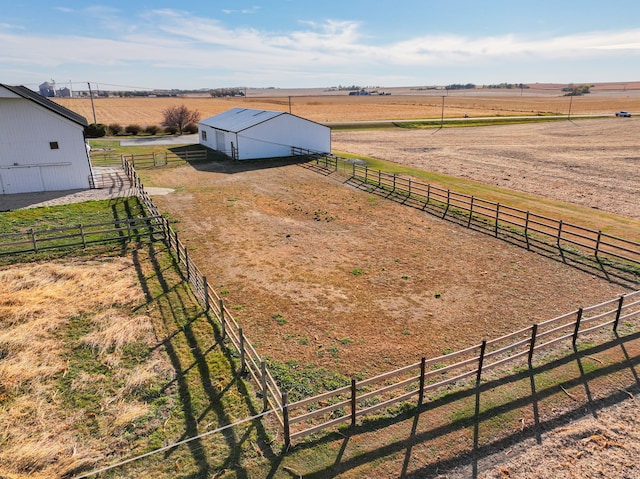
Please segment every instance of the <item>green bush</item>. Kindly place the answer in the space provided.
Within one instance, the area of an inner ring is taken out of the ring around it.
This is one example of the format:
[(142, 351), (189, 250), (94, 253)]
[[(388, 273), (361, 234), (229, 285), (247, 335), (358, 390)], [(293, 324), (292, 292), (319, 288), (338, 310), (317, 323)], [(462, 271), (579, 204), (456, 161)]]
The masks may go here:
[(187, 134), (194, 134), (198, 132), (198, 128), (197, 124), (193, 123), (189, 123), (183, 128), (183, 132)]
[(93, 123), (88, 125), (85, 129), (85, 137), (90, 138), (98, 138), (106, 136), (107, 132), (107, 126), (103, 124), (97, 123)]
[(144, 130), (144, 132), (150, 135), (157, 135), (155, 134), (159, 131), (159, 127), (156, 125), (147, 125)]
[(108, 128), (110, 135), (115, 136), (121, 134), (123, 130), (123, 128), (120, 124), (116, 123), (111, 123), (113, 124), (109, 124)]
[(137, 135), (142, 129), (139, 125), (135, 124), (130, 124), (125, 127), (125, 132), (128, 134), (133, 135)]
[(164, 128), (164, 132), (167, 134), (171, 134), (172, 135), (177, 133), (178, 129), (177, 127), (173, 126), (167, 126)]

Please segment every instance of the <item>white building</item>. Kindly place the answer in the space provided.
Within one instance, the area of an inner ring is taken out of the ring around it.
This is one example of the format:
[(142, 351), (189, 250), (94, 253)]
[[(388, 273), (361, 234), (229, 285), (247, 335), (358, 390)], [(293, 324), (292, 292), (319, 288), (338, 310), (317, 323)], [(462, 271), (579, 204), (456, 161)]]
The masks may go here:
[(88, 121), (79, 114), (67, 109), (23, 86), (12, 86), (0, 84), (0, 194), (8, 194), (76, 189), (85, 189), (90, 187), (91, 168), (84, 136), (84, 129)]
[(331, 131), (329, 127), (285, 112), (239, 108), (234, 108), (225, 112), (205, 119), (199, 122), (200, 144), (223, 153), (234, 159), (242, 160), (291, 156), (305, 152), (327, 153), (331, 151)]

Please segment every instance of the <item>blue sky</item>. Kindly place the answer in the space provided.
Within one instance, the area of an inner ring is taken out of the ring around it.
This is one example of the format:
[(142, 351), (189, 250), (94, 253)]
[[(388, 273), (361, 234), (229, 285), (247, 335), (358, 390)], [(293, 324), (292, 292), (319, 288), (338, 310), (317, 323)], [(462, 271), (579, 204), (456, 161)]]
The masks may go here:
[(72, 82), (77, 89), (89, 82), (112, 90), (121, 87), (167, 88), (270, 87), (285, 88), (347, 85), (376, 86), (400, 86), (537, 82), (571, 83), (640, 80), (640, 2), (636, 0), (581, 1), (424, 0), (388, 2), (336, 0), (243, 0), (137, 1), (16, 0), (4, 3), (0, 20), (0, 83), (35, 86), (52, 78), (59, 84)]

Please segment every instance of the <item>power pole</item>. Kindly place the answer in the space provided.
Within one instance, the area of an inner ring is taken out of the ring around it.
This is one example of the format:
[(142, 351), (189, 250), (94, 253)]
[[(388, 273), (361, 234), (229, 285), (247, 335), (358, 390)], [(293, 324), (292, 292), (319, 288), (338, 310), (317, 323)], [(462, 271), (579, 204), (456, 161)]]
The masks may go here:
[(90, 82), (87, 82), (89, 90), (91, 103), (93, 115), (94, 124), (97, 124), (96, 116), (93, 98), (93, 93), (91, 89)]

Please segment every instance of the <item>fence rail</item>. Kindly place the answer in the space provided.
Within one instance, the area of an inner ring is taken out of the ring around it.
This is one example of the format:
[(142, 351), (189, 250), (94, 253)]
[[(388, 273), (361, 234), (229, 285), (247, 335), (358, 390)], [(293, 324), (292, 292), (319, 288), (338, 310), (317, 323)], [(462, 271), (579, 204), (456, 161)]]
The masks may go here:
[(606, 275), (634, 283), (640, 282), (640, 243), (517, 208), (420, 182), (412, 178), (371, 169), (367, 166), (331, 155), (311, 155), (310, 159), (320, 166), (347, 176), (350, 180), (365, 188), (376, 189), (383, 194), (397, 201), (458, 223), (468, 228), (476, 229), (519, 245), (525, 248), (560, 256), (565, 263), (570, 260), (596, 268)]
[[(214, 316), (219, 323), (223, 339), (227, 339), (238, 353), (240, 361), (240, 371), (248, 373), (258, 387), (262, 397), (264, 410), (271, 408), (277, 411), (276, 415), (281, 426), (284, 427), (284, 421), (280, 411), (284, 405), (281, 401), (282, 394), (275, 380), (268, 370), (265, 361), (258, 353), (224, 303), (223, 299), (211, 288), (206, 277), (200, 270), (190, 256), (187, 248), (180, 239), (177, 232), (171, 228), (169, 221), (162, 216), (159, 223), (164, 235), (165, 243), (174, 254), (177, 262), (191, 287), (196, 297), (205, 310)], [(147, 193), (129, 158), (123, 157), (122, 164), (126, 174), (129, 178), (138, 197), (149, 212), (160, 217), (159, 211)]]
[(150, 217), (116, 220), (112, 222), (86, 225), (80, 224), (72, 226), (43, 230), (30, 229), (26, 231), (0, 235), (0, 255), (4, 255), (37, 252), (58, 248), (81, 247), (85, 248), (89, 245), (97, 243), (105, 243), (117, 241), (124, 241), (139, 240), (145, 237), (149, 238), (153, 241), (164, 236), (164, 232), (159, 223), (161, 216), (152, 216)]
[(418, 362), (378, 376), (359, 381), (353, 379), (350, 385), (309, 398), (287, 404), (286, 395), (283, 400), (284, 414), (291, 429), (285, 432), (285, 441), (289, 442), (343, 423), (355, 424), (357, 418), (405, 401), (416, 400), (418, 405), (422, 404), (427, 394), (436, 392), (449, 385), (456, 383), (463, 385), (471, 378), (475, 379), (472, 384), (477, 384), (483, 372), (517, 363), (531, 364), (535, 353), (563, 341), (575, 345), (579, 336), (606, 328), (617, 331), (620, 322), (640, 319), (640, 290), (596, 305), (579, 309), (570, 313), (531, 326), (453, 353), (430, 359), (423, 358)]
[(126, 158), (130, 165), (136, 168), (149, 168), (168, 165), (174, 163), (183, 163), (193, 161), (204, 161), (207, 157), (207, 150), (186, 150), (178, 153), (166, 151), (161, 153), (138, 154), (127, 156)]

